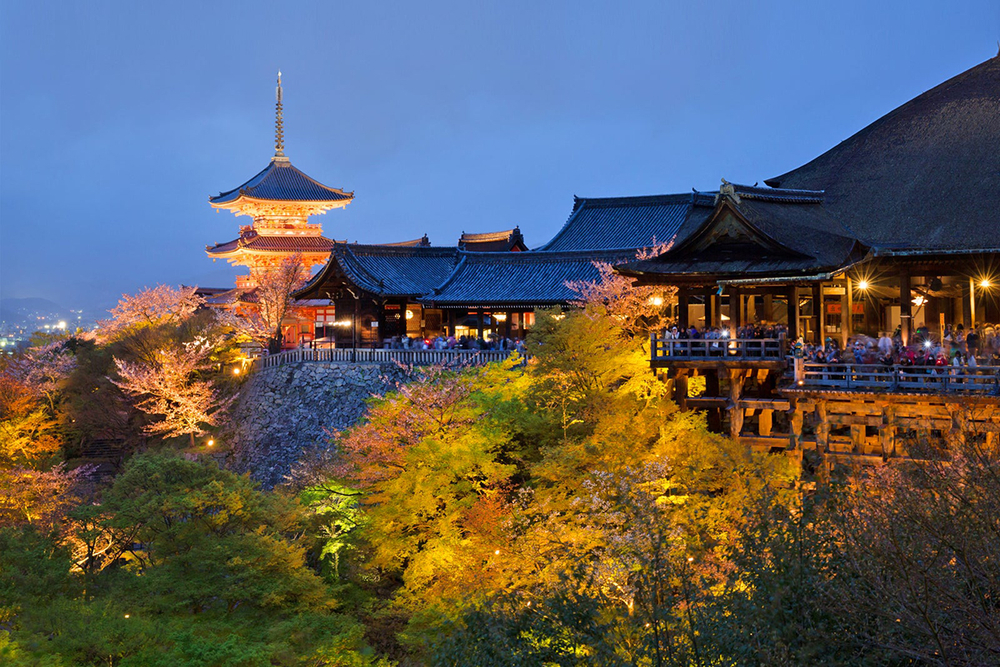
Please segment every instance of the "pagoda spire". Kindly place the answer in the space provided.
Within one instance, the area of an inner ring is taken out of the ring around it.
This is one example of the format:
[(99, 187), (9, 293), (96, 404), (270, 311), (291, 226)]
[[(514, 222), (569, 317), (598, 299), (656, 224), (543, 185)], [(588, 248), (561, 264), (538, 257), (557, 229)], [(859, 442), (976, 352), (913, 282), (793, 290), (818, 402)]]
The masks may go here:
[(275, 142), (275, 157), (284, 157), (283, 107), (281, 77), (281, 73), (279, 69), (277, 77), (276, 100)]

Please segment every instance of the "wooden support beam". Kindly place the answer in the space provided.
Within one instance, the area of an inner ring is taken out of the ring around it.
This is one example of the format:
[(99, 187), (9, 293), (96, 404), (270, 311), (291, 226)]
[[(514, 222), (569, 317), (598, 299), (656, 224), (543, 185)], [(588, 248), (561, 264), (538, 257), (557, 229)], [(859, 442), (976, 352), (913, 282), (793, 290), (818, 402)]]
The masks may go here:
[(744, 410), (740, 408), (740, 399), (742, 395), (745, 374), (743, 370), (739, 369), (729, 369), (729, 379), (730, 385), (729, 400), (732, 406), (729, 411), (730, 423), (730, 436), (735, 439), (738, 439), (742, 430), (744, 418)]
[(682, 413), (688, 410), (688, 369), (678, 369), (674, 381), (674, 399)]
[(904, 271), (899, 274), (900, 290), (900, 307), (901, 331), (902, 341), (904, 345), (909, 345), (912, 332), (911, 286), (910, 275), (908, 272)]
[(760, 436), (765, 437), (771, 436), (773, 421), (773, 409), (762, 409), (758, 418), (758, 432)]

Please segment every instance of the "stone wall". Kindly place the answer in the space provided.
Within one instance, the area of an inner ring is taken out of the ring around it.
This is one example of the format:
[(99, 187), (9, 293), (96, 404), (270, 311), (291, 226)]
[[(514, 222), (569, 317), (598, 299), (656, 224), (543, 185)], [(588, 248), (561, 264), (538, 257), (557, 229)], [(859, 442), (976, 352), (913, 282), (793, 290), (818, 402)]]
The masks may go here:
[(359, 364), (328, 362), (303, 362), (258, 371), (246, 379), (233, 410), (233, 427), (227, 437), (232, 453), (230, 467), (239, 472), (249, 472), (267, 488), (284, 482), (292, 465), (310, 447), (326, 447), (330, 431), (346, 428), (356, 422), (365, 412), (365, 400), (371, 396), (384, 394), (406, 378), (406, 371), (394, 364)]

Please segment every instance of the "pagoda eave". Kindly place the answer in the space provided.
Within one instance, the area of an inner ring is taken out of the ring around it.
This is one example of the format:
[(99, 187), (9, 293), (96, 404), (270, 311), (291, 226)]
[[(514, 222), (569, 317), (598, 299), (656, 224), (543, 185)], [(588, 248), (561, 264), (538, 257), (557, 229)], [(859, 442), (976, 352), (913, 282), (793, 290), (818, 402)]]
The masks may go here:
[(230, 210), (237, 215), (249, 215), (255, 217), (265, 215), (276, 215), (294, 217), (307, 217), (311, 215), (323, 214), (329, 210), (346, 207), (353, 199), (353, 193), (344, 193), (347, 197), (341, 200), (327, 201), (292, 200), (268, 200), (249, 197), (242, 195), (230, 201), (222, 202), (209, 202), (213, 208)]

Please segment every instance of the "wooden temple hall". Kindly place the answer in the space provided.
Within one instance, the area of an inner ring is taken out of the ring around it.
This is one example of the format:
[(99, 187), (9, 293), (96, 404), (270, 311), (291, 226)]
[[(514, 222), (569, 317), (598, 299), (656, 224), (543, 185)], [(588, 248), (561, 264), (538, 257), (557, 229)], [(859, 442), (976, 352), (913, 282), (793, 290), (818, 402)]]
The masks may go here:
[[(652, 337), (651, 365), (671, 384), (682, 409), (707, 409), (710, 424), (755, 447), (798, 455), (812, 451), (823, 461), (880, 459), (907, 455), (907, 445), (920, 437), (996, 439), (1000, 426), (1000, 369), (992, 342), (1000, 332), (1000, 54), (913, 99), (801, 167), (765, 181), (767, 188), (724, 184), (718, 193), (695, 195), (695, 209), (678, 231), (673, 247), (658, 257), (617, 266), (639, 284), (677, 286), (679, 324), (723, 328), (723, 339), (683, 340), (667, 332)], [(882, 332), (895, 334), (905, 348), (891, 360), (882, 354), (877, 364), (848, 352), (835, 363), (811, 363), (792, 350), (791, 341), (871, 345)], [(954, 353), (945, 366), (910, 362), (910, 351), (920, 360), (923, 349)], [(747, 337), (745, 324), (781, 323), (765, 337)], [(978, 347), (958, 342), (973, 329), (979, 334)]]

